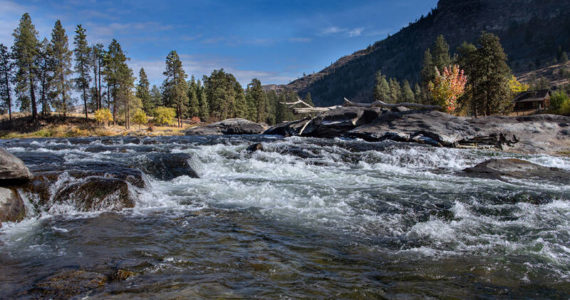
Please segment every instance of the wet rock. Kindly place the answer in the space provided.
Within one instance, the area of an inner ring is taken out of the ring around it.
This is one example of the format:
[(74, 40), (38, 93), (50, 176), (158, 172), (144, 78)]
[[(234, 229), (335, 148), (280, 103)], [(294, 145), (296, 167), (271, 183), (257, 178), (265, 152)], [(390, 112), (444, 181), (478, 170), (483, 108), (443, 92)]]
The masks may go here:
[(518, 179), (524, 179), (541, 180), (554, 182), (567, 185), (570, 185), (570, 172), (562, 169), (541, 166), (530, 162), (518, 159), (492, 159), (479, 164), (473, 167), (463, 170), (463, 173), (468, 176), (503, 180), (507, 177)]
[(12, 189), (4, 188), (0, 187), (0, 228), (3, 221), (4, 222), (18, 222), (22, 220), (25, 216), (26, 212), (25, 206), (19, 194), (16, 190)]
[(258, 151), (262, 151), (264, 149), (262, 144), (260, 143), (255, 143), (257, 144), (253, 144), (249, 146), (246, 150), (251, 153), (252, 152)]
[(191, 155), (184, 153), (152, 153), (144, 156), (144, 157), (137, 159), (133, 166), (139, 168), (144, 172), (160, 180), (171, 180), (180, 176), (188, 176), (194, 178), (199, 178), (198, 174), (193, 170), (189, 163)]
[(262, 125), (245, 119), (237, 118), (232, 119), (228, 119), (215, 123), (204, 126), (197, 127), (190, 129), (185, 132), (186, 135), (234, 135), (255, 134), (259, 134), (263, 133), (267, 129)]
[(81, 295), (93, 290), (103, 287), (108, 281), (107, 276), (99, 273), (80, 270), (66, 270), (46, 278), (35, 284), (35, 291), (45, 297), (67, 299)]
[(4, 186), (9, 185), (25, 183), (31, 179), (32, 175), (29, 170), (21, 160), (4, 149), (0, 147), (0, 185)]
[(72, 203), (78, 211), (120, 210), (126, 208), (130, 208), (134, 207), (135, 200), (130, 194), (128, 184), (123, 180), (113, 178), (95, 177), (90, 177), (75, 183), (72, 183), (64, 188), (59, 190), (54, 196), (54, 201)]
[(129, 278), (134, 276), (135, 274), (134, 272), (126, 270), (120, 269), (118, 269), (112, 274), (111, 279), (117, 281), (123, 281), (128, 279)]

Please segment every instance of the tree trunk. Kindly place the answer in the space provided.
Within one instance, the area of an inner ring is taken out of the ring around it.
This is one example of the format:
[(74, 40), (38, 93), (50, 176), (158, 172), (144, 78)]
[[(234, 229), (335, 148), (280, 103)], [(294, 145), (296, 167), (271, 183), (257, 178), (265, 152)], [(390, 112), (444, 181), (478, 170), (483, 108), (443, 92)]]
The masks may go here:
[[(113, 108), (112, 112), (113, 116), (113, 125), (117, 124), (116, 123), (116, 105), (117, 107), (116, 99), (116, 95), (113, 95)], [(112, 89), (114, 94), (116, 93), (115, 88), (116, 90), (115, 84), (113, 84), (113, 88)]]
[(102, 90), (101, 73), (101, 66), (99, 61), (98, 66), (98, 87), (99, 85), (97, 97), (98, 101), (98, 108), (101, 109), (102, 107)]
[(35, 121), (37, 120), (37, 105), (35, 95), (35, 91), (34, 86), (33, 77), (31, 73), (33, 72), (31, 67), (30, 65), (28, 69), (30, 72), (29, 77), (30, 91), (30, 95), (32, 114), (32, 120)]
[(12, 121), (12, 116), (11, 105), (12, 105), (11, 101), (11, 97), (9, 83), (8, 72), (5, 73), (6, 92), (8, 99), (7, 97), (7, 101), (9, 116), (9, 120)]
[(88, 120), (88, 114), (87, 99), (86, 90), (87, 89), (83, 88), (83, 93), (84, 105), (85, 115), (85, 119)]

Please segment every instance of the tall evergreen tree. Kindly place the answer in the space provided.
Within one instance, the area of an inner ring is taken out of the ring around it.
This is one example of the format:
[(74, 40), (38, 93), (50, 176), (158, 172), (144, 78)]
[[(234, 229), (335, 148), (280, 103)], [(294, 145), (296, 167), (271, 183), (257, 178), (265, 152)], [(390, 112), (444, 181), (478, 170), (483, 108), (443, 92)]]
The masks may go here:
[(434, 65), (439, 69), (437, 70), (442, 70), (446, 67), (450, 66), (452, 61), (450, 55), (449, 50), (449, 46), (446, 41), (443, 35), (439, 35), (434, 43), (432, 47), (433, 61)]
[(200, 109), (200, 105), (198, 97), (198, 87), (194, 76), (192, 76), (190, 82), (189, 80), (188, 89), (188, 96), (189, 100), (188, 105), (188, 116), (192, 118), (193, 117), (199, 117)]
[[(162, 95), (160, 89), (155, 85), (153, 85), (150, 91), (150, 95), (151, 103), (152, 110), (151, 111), (155, 109), (155, 108), (159, 106), (163, 106), (162, 99)], [(150, 111), (149, 114), (152, 114)]]
[(434, 63), (432, 54), (430, 49), (429, 48), (425, 51), (424, 55), (423, 64), (421, 71), (421, 84), (423, 89), (425, 90), (429, 84), (429, 83), (434, 81), (435, 75), (435, 65)]
[(87, 42), (86, 35), (86, 31), (80, 23), (76, 28), (74, 40), (74, 44), (75, 48), (74, 51), (76, 64), (75, 65), (75, 71), (78, 76), (75, 80), (77, 89), (82, 92), (82, 96), (84, 104), (85, 119), (88, 119), (88, 103), (87, 105), (88, 96), (87, 92), (89, 88), (90, 76), (90, 60), (91, 50)]
[(147, 115), (151, 114), (155, 107), (155, 103), (153, 103), (150, 90), (150, 84), (144, 68), (140, 68), (139, 74), (138, 83), (136, 87), (136, 96), (142, 101), (143, 109)]
[(457, 55), (456, 62), (459, 66), (464, 72), (467, 77), (468, 82), (465, 89), (465, 93), (458, 99), (459, 106), (465, 109), (473, 115), (476, 115), (477, 109), (477, 104), (473, 101), (474, 92), (473, 85), (475, 81), (475, 65), (474, 67), (477, 48), (475, 45), (465, 42), (457, 48)]
[(411, 102), (411, 103), (415, 102), (415, 97), (414, 92), (413, 92), (409, 82), (407, 81), (409, 80), (405, 80), (402, 87), (402, 97), (405, 102)]
[(249, 119), (249, 113), (248, 104), (245, 96), (244, 91), (240, 83), (236, 81), (234, 84), (234, 88), (236, 100), (235, 99), (236, 105), (235, 104), (236, 109), (236, 117)]
[(387, 102), (391, 101), (390, 100), (390, 87), (388, 82), (385, 76), (379, 71), (378, 71), (376, 75), (376, 82), (374, 90), (374, 94), (375, 100), (379, 100)]
[(222, 68), (219, 70), (214, 70), (209, 77), (204, 77), (204, 84), (206, 96), (208, 100), (208, 105), (210, 109), (210, 115), (216, 119), (220, 120), (235, 116), (236, 108), (236, 99), (235, 84), (237, 81), (233, 75), (225, 72)]
[(126, 61), (128, 60), (122, 49), (120, 44), (114, 38), (109, 45), (104, 58), (104, 68), (103, 72), (107, 86), (107, 90), (108, 104), (113, 106), (112, 107), (113, 120), (117, 120), (117, 114), (119, 107), (119, 102), (118, 93), (121, 86), (120, 79), (125, 83), (129, 80), (123, 80), (128, 78), (128, 76), (124, 76), (129, 72), (125, 72)]
[(64, 28), (59, 20), (57, 20), (52, 31), (51, 41), (52, 61), (52, 92), (53, 96), (56, 100), (56, 106), (62, 111), (65, 117), (67, 111), (68, 97), (71, 86), (69, 81), (69, 77), (72, 73), (71, 69), (72, 51), (69, 50), (68, 39)]
[(35, 90), (37, 77), (37, 58), (39, 50), (37, 37), (38, 33), (36, 30), (28, 13), (26, 13), (21, 17), (19, 25), (15, 30), (13, 34), (14, 38), (14, 42), (12, 48), (12, 53), (14, 58), (16, 69), (16, 74), (14, 78), (16, 85), (16, 90), (21, 109), (25, 110), (31, 107), (32, 117), (33, 121), (37, 120), (37, 107)]
[(472, 77), (473, 99), (476, 105), (475, 115), (479, 114), (488, 115), (499, 113), (506, 113), (512, 110), (512, 102), (510, 96), (509, 81), (512, 76), (511, 71), (507, 63), (507, 57), (497, 36), (491, 33), (484, 32), (480, 37), (478, 41), (479, 47), (475, 53), (473, 68), (470, 73)]
[(400, 84), (396, 79), (392, 78), (391, 78), (389, 82), (390, 91), (389, 96), (390, 102), (393, 103), (401, 102), (402, 92)]
[(103, 107), (102, 100), (102, 75), (104, 64), (105, 52), (103, 44), (99, 43), (91, 47), (91, 64), (93, 71), (94, 90), (94, 94), (93, 101), (95, 109), (98, 110)]
[(39, 45), (39, 50), (37, 58), (37, 75), (39, 83), (40, 102), (42, 105), (42, 109), (41, 111), (43, 116), (47, 116), (50, 111), (51, 111), (50, 107), (51, 97), (50, 93), (52, 78), (53, 78), (52, 67), (53, 63), (52, 56), (52, 51), (51, 46), (48, 40), (45, 37)]
[(7, 47), (0, 43), (0, 107), (4, 110), (8, 111), (10, 122), (12, 119), (12, 103), (10, 82), (12, 75), (13, 69), (13, 64), (11, 60), (11, 55)]
[(201, 82), (199, 81), (198, 80), (197, 85), (198, 97), (200, 106), (200, 110), (199, 114), (202, 121), (207, 121), (209, 117), (210, 112), (209, 111), (208, 101), (206, 96), (205, 89), (201, 86)]
[(188, 89), (186, 81), (187, 76), (183, 69), (181, 61), (176, 51), (171, 51), (166, 58), (166, 71), (163, 73), (166, 77), (163, 85), (168, 105), (176, 109), (178, 120), (178, 126), (182, 128), (182, 123), (181, 119), (188, 107), (188, 95), (187, 93)]
[(423, 93), (421, 88), (419, 84), (417, 82), (414, 87), (414, 93), (415, 101), (418, 103), (422, 103), (423, 101), (422, 102)]
[(266, 96), (264, 92), (260, 81), (254, 78), (248, 86), (246, 93), (249, 95), (255, 104), (257, 113), (256, 118), (256, 122), (263, 122), (266, 116), (265, 114), (266, 106)]

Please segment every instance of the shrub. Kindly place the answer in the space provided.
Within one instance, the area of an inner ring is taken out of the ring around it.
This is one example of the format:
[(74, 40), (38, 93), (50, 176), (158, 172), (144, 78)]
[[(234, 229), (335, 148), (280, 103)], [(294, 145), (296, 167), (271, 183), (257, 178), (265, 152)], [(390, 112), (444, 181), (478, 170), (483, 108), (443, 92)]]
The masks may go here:
[(154, 111), (154, 122), (157, 124), (166, 124), (170, 125), (174, 124), (174, 119), (176, 115), (175, 109), (161, 106), (158, 106)]
[(569, 114), (570, 112), (570, 99), (569, 97), (564, 90), (559, 90), (561, 91), (554, 92), (551, 97), (550, 102), (550, 110), (552, 113), (561, 114)]
[(138, 109), (134, 115), (133, 117), (133, 121), (134, 123), (139, 125), (139, 130), (140, 128), (140, 126), (147, 123), (148, 122), (148, 118), (146, 114), (142, 109)]
[(98, 110), (97, 110), (94, 115), (95, 115), (95, 119), (100, 123), (104, 123), (105, 127), (109, 125), (107, 124), (112, 121), (113, 121), (113, 117), (109, 109), (105, 108), (103, 108)]

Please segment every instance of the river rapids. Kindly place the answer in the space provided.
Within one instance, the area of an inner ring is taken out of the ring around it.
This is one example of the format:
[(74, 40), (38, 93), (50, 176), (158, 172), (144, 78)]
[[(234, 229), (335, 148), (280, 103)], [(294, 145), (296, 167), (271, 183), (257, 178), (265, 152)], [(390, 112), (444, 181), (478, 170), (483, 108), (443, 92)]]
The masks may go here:
[[(129, 192), (136, 195), (134, 208), (79, 211), (68, 202), (38, 207), (35, 194), (21, 192), (28, 211), (25, 220), (19, 223), (4, 223), (0, 231), (0, 298), (35, 298), (45, 296), (45, 281), (69, 270), (79, 270), (108, 276), (117, 270), (126, 270), (132, 275), (123, 280), (108, 279), (92, 288), (74, 287), (67, 296), (96, 299), (123, 298), (343, 298), (395, 298), (567, 298), (570, 293), (570, 187), (545, 181), (481, 179), (463, 176), (460, 171), (491, 158), (521, 158), (540, 165), (570, 170), (570, 158), (542, 155), (519, 155), (492, 151), (440, 148), (392, 142), (371, 143), (359, 140), (292, 138), (269, 136), (191, 137), (39, 139), (3, 140), (0, 145), (25, 161), (32, 171), (71, 164), (85, 167), (102, 162), (110, 169), (145, 157), (152, 153), (189, 154), (189, 164), (199, 178), (182, 176), (169, 180), (161, 180), (144, 173), (145, 188), (129, 185)], [(64, 172), (53, 186), (54, 190), (74, 180)], [(246, 149), (254, 143), (261, 143), (264, 150), (251, 152)]]

